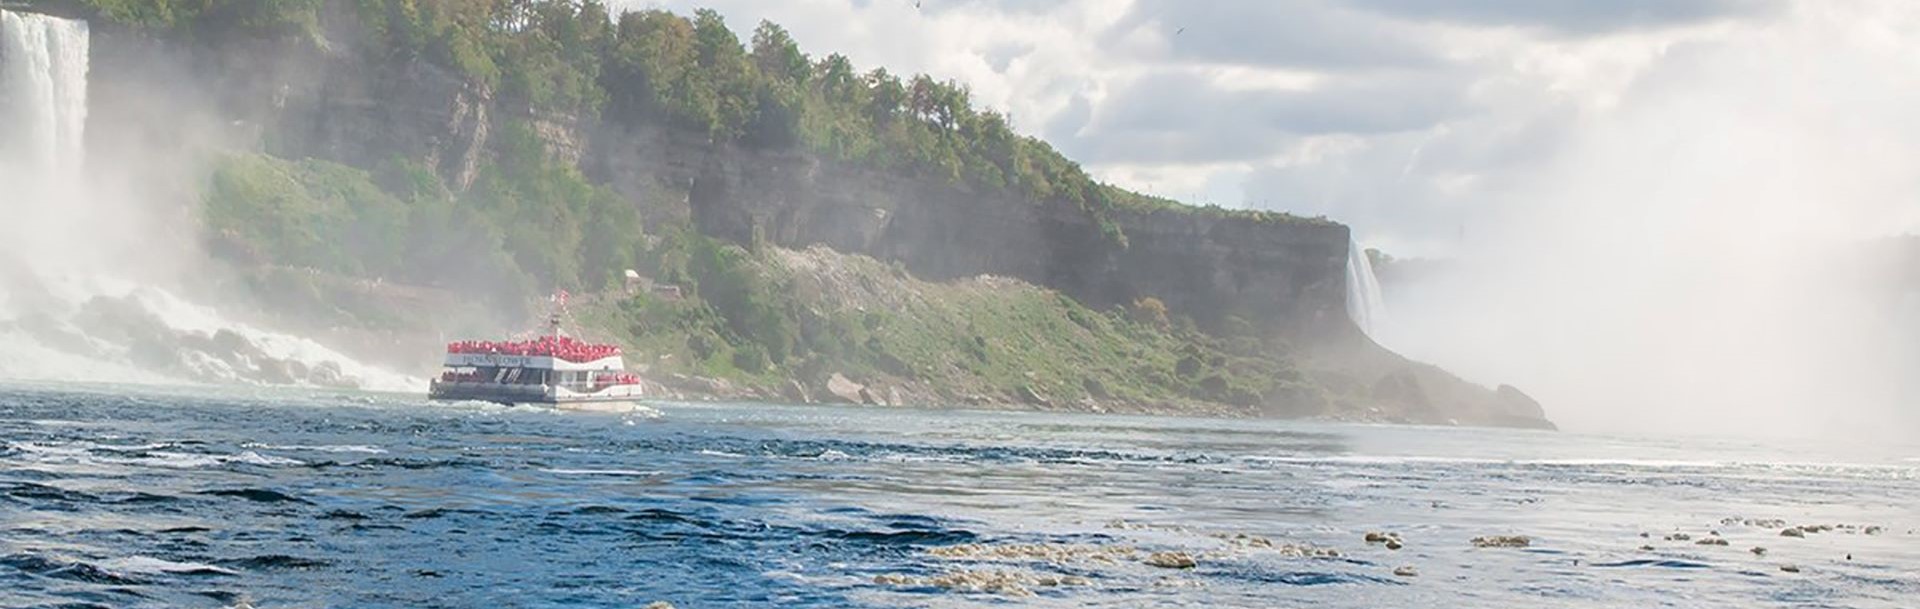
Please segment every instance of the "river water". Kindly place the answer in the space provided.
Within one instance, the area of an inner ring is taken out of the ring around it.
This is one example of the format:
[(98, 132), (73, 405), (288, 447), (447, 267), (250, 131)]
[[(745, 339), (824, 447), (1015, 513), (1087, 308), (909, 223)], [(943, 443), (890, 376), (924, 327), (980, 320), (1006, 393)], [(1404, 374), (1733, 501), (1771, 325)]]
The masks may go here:
[[(1920, 590), (1920, 449), (1691, 439), (1629, 439), (1564, 433), (1068, 415), (664, 404), (657, 418), (425, 403), (416, 397), (283, 391), (10, 385), (0, 394), (0, 607), (625, 607), (665, 601), (688, 607), (1913, 607)], [(1473, 538), (1524, 534), (1527, 548), (1475, 548)], [(1148, 564), (1158, 552), (1185, 553), (1195, 566), (1176, 570)], [(1362, 541), (1369, 530), (1396, 533), (1404, 548)], [(1785, 526), (1837, 525), (1831, 530), (1784, 538)]]

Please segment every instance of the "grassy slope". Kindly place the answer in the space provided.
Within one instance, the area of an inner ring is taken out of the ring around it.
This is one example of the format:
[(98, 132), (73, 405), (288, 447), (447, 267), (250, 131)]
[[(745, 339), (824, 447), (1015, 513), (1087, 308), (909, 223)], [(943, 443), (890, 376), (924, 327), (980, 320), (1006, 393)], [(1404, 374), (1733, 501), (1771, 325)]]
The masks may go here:
[(788, 377), (818, 388), (829, 374), (840, 373), (864, 383), (905, 391), (911, 398), (931, 402), (1041, 402), (1062, 408), (1090, 401), (1107, 406), (1198, 406), (1200, 402), (1238, 402), (1234, 409), (1250, 410), (1274, 380), (1296, 377), (1286, 364), (1265, 358), (1234, 356), (1202, 334), (1137, 320), (1130, 313), (1093, 311), (1055, 292), (1011, 279), (984, 277), (949, 283), (924, 282), (871, 258), (816, 247), (801, 251), (771, 249), (749, 256), (749, 271), (783, 299), (777, 306), (797, 327), (795, 347), (782, 363), (756, 369), (754, 357), (738, 358), (741, 349), (759, 349), (749, 341), (730, 339), (719, 317), (700, 301), (668, 302), (653, 297), (589, 299), (580, 312), (584, 323), (610, 332), (648, 358), (654, 372), (718, 377), (771, 394)]

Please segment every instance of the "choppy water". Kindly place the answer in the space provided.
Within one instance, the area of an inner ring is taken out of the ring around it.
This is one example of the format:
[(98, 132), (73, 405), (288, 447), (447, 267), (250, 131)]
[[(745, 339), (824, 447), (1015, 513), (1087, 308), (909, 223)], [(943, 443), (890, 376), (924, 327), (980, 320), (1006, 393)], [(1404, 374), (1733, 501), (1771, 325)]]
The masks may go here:
[[(434, 406), (411, 398), (301, 393), (11, 387), (0, 396), (0, 607), (224, 607), (245, 600), (259, 607), (633, 607), (664, 599), (682, 607), (1042, 606), (1062, 607), (1911, 607), (1920, 590), (1920, 451), (1604, 438), (1548, 433), (1139, 418), (740, 406), (664, 406), (660, 420), (473, 406)], [(1846, 528), (1794, 538), (1728, 518), (1885, 527), (1878, 535)], [(1158, 550), (1188, 552), (1198, 559), (1192, 570), (1159, 569), (1143, 562)], [(1470, 539), (1491, 534), (1529, 535), (1527, 549), (1476, 549)], [(1407, 546), (1397, 552), (1361, 540), (1369, 530), (1396, 531)], [(1727, 547), (1664, 539), (1675, 531), (1706, 538), (1717, 530)], [(1331, 547), (1340, 557), (1301, 557), (1288, 546)], [(976, 592), (940, 577), (974, 573)]]

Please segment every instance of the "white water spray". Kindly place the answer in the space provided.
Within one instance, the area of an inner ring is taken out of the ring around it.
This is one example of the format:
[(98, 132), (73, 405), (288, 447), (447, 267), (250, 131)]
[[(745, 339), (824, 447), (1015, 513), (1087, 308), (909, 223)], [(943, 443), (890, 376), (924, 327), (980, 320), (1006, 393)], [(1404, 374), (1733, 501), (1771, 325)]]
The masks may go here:
[(171, 381), (346, 386), (399, 391), (419, 391), (424, 382), (362, 364), (312, 341), (233, 322), (212, 308), (189, 302), (139, 276), (134, 264), (155, 256), (155, 236), (141, 222), (151, 201), (124, 202), (95, 187), (101, 168), (88, 167), (85, 147), (90, 41), (86, 22), (0, 10), (0, 215), (0, 377), (43, 380)]
[(1350, 318), (1365, 334), (1375, 338), (1376, 324), (1380, 322), (1385, 312), (1380, 285), (1368, 256), (1356, 241), (1350, 240), (1346, 277), (1347, 295), (1347, 311)]

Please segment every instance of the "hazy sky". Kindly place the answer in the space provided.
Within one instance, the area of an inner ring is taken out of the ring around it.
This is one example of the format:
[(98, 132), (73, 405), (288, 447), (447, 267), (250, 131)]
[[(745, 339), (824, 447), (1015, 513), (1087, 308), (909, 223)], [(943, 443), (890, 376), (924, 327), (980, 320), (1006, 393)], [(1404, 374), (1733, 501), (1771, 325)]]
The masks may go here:
[(919, 0), (815, 0), (627, 0), (616, 7), (717, 8), (743, 33), (763, 18), (784, 24), (812, 53), (843, 52), (860, 64), (960, 80), (985, 104), (1012, 113), (1020, 130), (1044, 137), (1107, 181), (1185, 200), (1323, 214), (1354, 224), (1368, 243), (1411, 254), (1449, 252), (1511, 183), (1560, 152), (1570, 134), (1650, 86), (1646, 83), (1716, 48), (1775, 44), (1759, 38), (1813, 22), (1840, 37), (1911, 36), (1910, 2), (1738, 0)]

